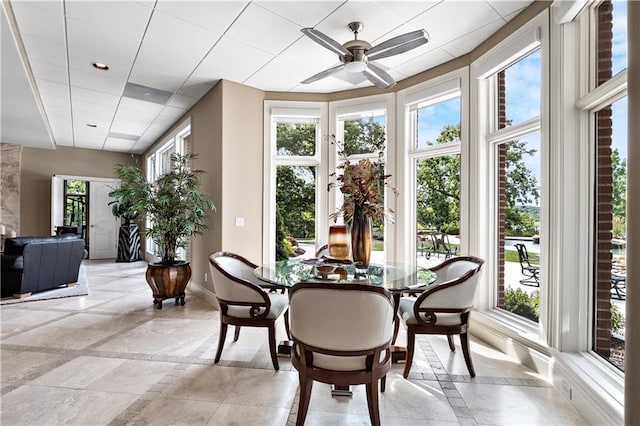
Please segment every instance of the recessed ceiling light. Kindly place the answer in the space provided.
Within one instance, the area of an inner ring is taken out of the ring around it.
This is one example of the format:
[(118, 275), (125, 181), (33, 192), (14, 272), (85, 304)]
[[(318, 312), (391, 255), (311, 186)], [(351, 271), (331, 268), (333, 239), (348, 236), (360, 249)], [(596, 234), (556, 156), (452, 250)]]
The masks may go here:
[(96, 124), (87, 123), (86, 125), (89, 127), (94, 128), (98, 127), (97, 126)]
[(109, 67), (105, 64), (97, 62), (95, 62), (91, 64), (96, 69), (105, 71), (109, 69)]

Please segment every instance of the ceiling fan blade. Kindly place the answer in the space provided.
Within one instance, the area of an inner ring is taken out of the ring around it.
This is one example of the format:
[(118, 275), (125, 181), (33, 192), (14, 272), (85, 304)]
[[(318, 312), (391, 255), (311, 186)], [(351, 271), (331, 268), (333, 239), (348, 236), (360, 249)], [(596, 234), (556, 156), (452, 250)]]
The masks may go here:
[(308, 84), (316, 81), (331, 75), (340, 71), (344, 68), (344, 64), (341, 64), (334, 66), (312, 76), (306, 79), (301, 82), (303, 84)]
[(366, 52), (367, 56), (369, 60), (375, 60), (399, 54), (413, 49), (427, 43), (428, 41), (428, 35), (425, 30), (421, 29), (401, 35), (395, 37), (373, 47)]
[(339, 43), (330, 37), (319, 31), (312, 28), (304, 28), (300, 31), (317, 43), (326, 48), (339, 55), (350, 58), (352, 54)]
[(362, 73), (375, 85), (380, 88), (386, 89), (395, 85), (396, 81), (385, 71), (381, 68), (374, 64), (370, 62), (367, 67)]

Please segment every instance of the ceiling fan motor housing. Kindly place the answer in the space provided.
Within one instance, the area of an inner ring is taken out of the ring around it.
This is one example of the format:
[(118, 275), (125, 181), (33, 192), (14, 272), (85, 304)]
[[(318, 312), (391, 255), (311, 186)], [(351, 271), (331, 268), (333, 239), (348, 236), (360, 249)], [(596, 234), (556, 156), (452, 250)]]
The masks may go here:
[(351, 52), (351, 57), (345, 56), (340, 55), (340, 60), (344, 63), (357, 62), (361, 62), (367, 65), (368, 59), (365, 52), (370, 49), (371, 49), (371, 45), (367, 42), (362, 40), (352, 40), (343, 44), (344, 48)]

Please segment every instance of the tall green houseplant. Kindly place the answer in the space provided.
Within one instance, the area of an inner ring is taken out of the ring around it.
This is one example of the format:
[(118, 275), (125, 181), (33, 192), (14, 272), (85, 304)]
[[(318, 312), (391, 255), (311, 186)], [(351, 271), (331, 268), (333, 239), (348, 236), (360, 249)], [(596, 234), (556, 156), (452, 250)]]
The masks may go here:
[(196, 153), (174, 154), (170, 156), (170, 170), (151, 183), (146, 180), (143, 170), (133, 165), (119, 164), (115, 166), (115, 174), (120, 180), (118, 187), (108, 195), (117, 200), (119, 206), (125, 210), (125, 214), (135, 215), (137, 213), (147, 217), (151, 225), (143, 230), (143, 234), (151, 238), (161, 249), (161, 264), (166, 265), (177, 264), (176, 255), (177, 249), (186, 246), (189, 237), (203, 234), (208, 228), (206, 222), (207, 214), (215, 209), (215, 204), (200, 191), (200, 177), (205, 171), (198, 169), (193, 170), (189, 167), (191, 160), (198, 158)]

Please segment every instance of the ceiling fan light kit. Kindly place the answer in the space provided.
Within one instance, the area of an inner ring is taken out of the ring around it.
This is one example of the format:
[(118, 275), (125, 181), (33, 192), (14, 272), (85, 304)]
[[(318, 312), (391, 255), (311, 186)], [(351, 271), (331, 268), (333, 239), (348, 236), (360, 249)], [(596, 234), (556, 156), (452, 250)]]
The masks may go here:
[(385, 71), (380, 64), (375, 64), (373, 61), (403, 53), (416, 48), (428, 42), (428, 35), (425, 30), (417, 30), (391, 38), (373, 47), (368, 42), (358, 39), (358, 34), (364, 28), (364, 24), (360, 22), (350, 22), (347, 27), (354, 33), (354, 39), (342, 44), (323, 33), (312, 28), (303, 28), (301, 32), (320, 45), (337, 54), (341, 63), (314, 75), (301, 82), (303, 84), (308, 84), (337, 73), (343, 70), (350, 74), (360, 74), (376, 86), (385, 89), (397, 84), (394, 78)]

